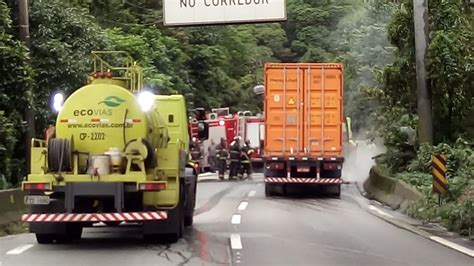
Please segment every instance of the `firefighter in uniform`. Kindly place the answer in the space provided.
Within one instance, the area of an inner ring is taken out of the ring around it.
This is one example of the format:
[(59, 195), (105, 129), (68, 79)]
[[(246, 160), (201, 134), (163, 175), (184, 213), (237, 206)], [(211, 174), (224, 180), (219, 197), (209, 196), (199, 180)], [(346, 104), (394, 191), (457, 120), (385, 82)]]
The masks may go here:
[(190, 145), (190, 149), (191, 159), (192, 161), (199, 162), (202, 157), (201, 147), (200, 146), (198, 142), (194, 137)]
[(239, 137), (235, 137), (231, 144), (229, 148), (230, 152), (229, 180), (236, 179), (237, 179), (240, 171), (240, 159), (241, 161), (240, 155), (241, 151), (240, 144), (240, 139)]
[(252, 179), (251, 174), (252, 176), (252, 169), (251, 165), (250, 156), (253, 152), (253, 150), (250, 146), (250, 140), (246, 140), (244, 147), (242, 147), (241, 154), (241, 170), (239, 176), (242, 179), (245, 173), (247, 177), (247, 179)]
[(227, 167), (227, 163), (228, 153), (227, 149), (226, 140), (225, 138), (221, 138), (219, 143), (216, 147), (216, 155), (218, 170), (219, 175), (219, 179), (222, 180), (224, 179), (224, 175)]

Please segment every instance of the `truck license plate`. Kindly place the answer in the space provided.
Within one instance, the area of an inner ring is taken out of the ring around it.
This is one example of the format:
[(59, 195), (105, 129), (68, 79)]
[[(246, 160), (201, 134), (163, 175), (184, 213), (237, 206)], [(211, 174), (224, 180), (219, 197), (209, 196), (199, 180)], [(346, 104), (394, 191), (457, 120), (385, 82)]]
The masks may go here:
[(297, 172), (310, 172), (310, 168), (308, 167), (298, 167), (297, 170)]
[(34, 196), (28, 195), (24, 197), (24, 201), (25, 205), (48, 205), (50, 202), (50, 198), (47, 196)]

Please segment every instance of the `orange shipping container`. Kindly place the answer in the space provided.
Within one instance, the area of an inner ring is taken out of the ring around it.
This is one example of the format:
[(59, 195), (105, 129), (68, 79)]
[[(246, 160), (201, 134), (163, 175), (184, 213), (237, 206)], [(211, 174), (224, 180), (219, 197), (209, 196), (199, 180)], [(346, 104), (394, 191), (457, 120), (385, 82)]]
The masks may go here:
[(343, 157), (342, 150), (343, 102), (343, 69), (342, 64), (322, 64), (306, 63), (288, 64), (265, 64), (265, 157), (275, 156), (282, 157), (309, 157), (314, 158)]

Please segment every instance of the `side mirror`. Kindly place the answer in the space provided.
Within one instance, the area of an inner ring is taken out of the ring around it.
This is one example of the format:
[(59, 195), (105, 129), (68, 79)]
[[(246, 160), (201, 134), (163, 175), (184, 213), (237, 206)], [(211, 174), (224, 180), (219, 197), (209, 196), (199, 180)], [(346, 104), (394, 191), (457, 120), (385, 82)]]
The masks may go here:
[(198, 136), (200, 140), (207, 140), (209, 137), (209, 128), (208, 123), (201, 121), (198, 124)]

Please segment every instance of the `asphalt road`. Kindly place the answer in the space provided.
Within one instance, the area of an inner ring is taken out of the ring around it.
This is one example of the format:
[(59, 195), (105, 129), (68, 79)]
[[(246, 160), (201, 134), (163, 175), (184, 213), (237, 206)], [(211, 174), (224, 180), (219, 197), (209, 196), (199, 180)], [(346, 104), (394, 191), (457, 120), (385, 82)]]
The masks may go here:
[(371, 214), (370, 202), (364, 199), (359, 193), (355, 185), (345, 185), (340, 199), (317, 196), (311, 197), (312, 192), (307, 192), (305, 197), (299, 197), (299, 191), (294, 191), (287, 197), (265, 198), (262, 177), (258, 175), (254, 181), (226, 182), (208, 182), (198, 183), (198, 198), (194, 227), (186, 230), (185, 237), (174, 245), (144, 244), (137, 228), (129, 227), (112, 228), (108, 227), (99, 227), (86, 229), (82, 240), (71, 244), (38, 245), (33, 234), (24, 234), (0, 238), (0, 266), (15, 265), (193, 265), (398, 265), (474, 265), (474, 259), (430, 240), (401, 229)]

